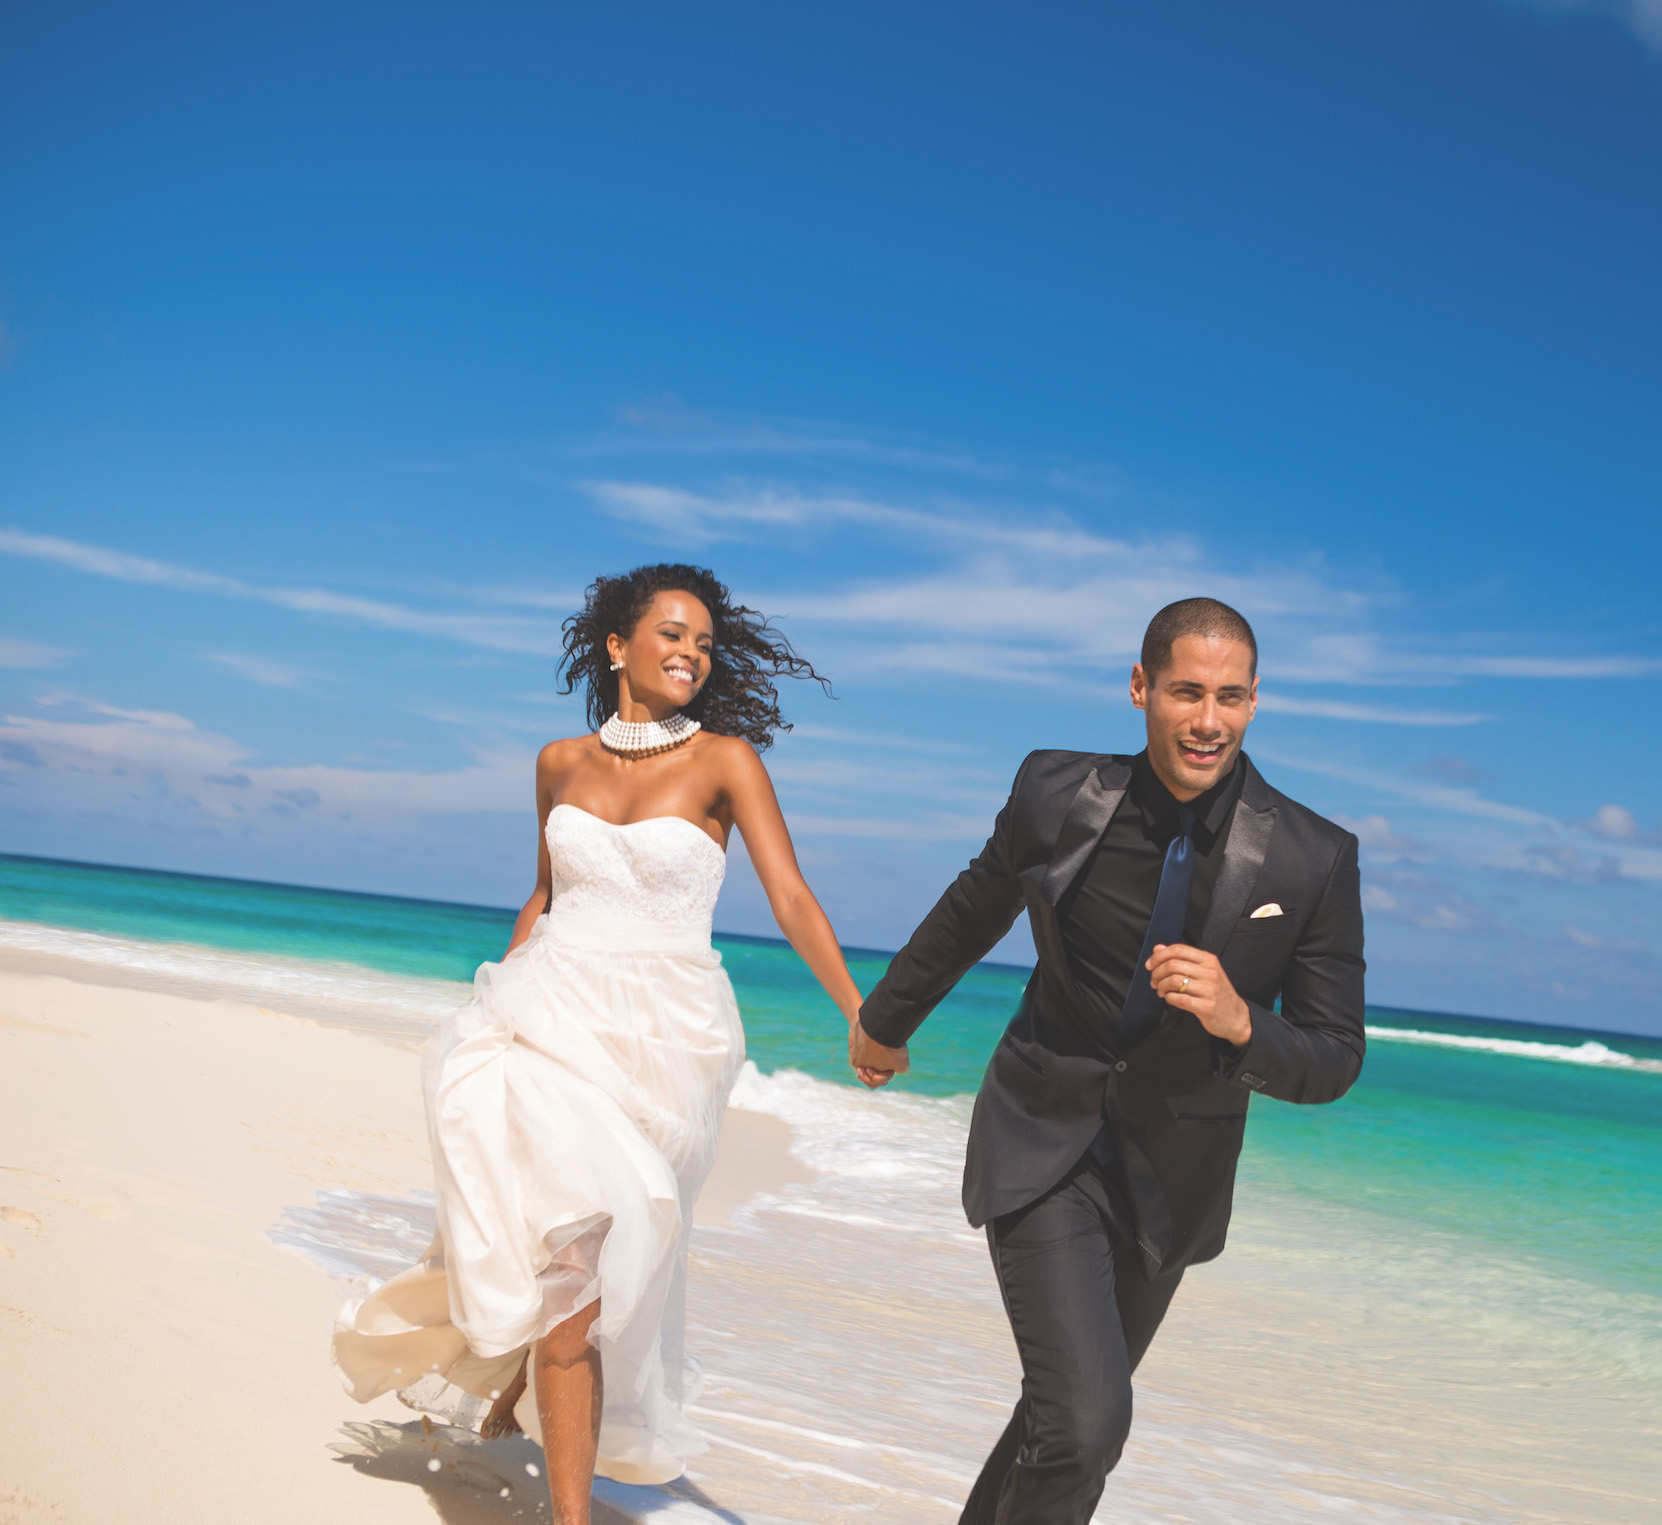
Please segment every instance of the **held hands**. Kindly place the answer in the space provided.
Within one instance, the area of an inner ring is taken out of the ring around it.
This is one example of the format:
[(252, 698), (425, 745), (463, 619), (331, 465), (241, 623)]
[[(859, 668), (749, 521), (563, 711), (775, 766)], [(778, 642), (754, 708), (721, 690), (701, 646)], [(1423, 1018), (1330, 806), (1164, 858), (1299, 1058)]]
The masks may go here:
[(1233, 987), (1215, 955), (1186, 945), (1157, 945), (1146, 964), (1155, 992), (1173, 1007), (1192, 1013), (1208, 1033), (1242, 1049), (1252, 1037), (1250, 1009)]
[(898, 1073), (905, 1073), (909, 1068), (908, 1050), (904, 1045), (891, 1048), (877, 1042), (868, 1035), (861, 1025), (856, 1014), (849, 1024), (849, 1061), (860, 1081), (869, 1088), (876, 1089), (886, 1084)]

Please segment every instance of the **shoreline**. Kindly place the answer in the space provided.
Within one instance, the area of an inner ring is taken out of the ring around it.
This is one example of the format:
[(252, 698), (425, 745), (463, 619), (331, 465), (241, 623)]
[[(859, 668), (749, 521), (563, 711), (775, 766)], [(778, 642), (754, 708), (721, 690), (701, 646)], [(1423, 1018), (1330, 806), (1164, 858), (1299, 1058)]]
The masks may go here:
[[(410, 1201), (430, 1184), (414, 1040), (338, 1007), (328, 1019), (114, 984), (107, 965), (68, 979), (0, 947), (0, 1251), (0, 1313), (12, 1379), (0, 1397), (0, 1523), (217, 1518), (285, 1522), (298, 1510), (375, 1525), (440, 1517), (482, 1525), (536, 1517), (535, 1452), (439, 1425), (430, 1435), (392, 1395), (360, 1409), (339, 1389), (326, 1349), (341, 1284), (271, 1236), (326, 1191)], [(1617, 1304), (1584, 1283), (1429, 1230), (1255, 1180), (1245, 1171), (1226, 1256), (1191, 1273), (1138, 1379), (1138, 1422), (1100, 1518), (1138, 1522), (1229, 1519), (1232, 1525), (1283, 1525), (1346, 1513), (1381, 1521), (1640, 1525), (1661, 1488), (1662, 1389), (1647, 1350), (1662, 1353), (1662, 1302)], [(746, 1069), (692, 1233), (689, 1344), (709, 1379), (693, 1415), (712, 1443), (679, 1485), (642, 1492), (599, 1484), (597, 1520), (775, 1525), (949, 1525), (1020, 1380), (980, 1235), (965, 1226), (956, 1200), (968, 1099), (877, 1092)], [(61, 1441), (64, 1413), (93, 1417), (99, 1464)], [(510, 1513), (480, 1502), (484, 1477), (509, 1488)]]
[(146, 940), (0, 919), (0, 972), (60, 978), (74, 983), (192, 1000), (252, 1005), (299, 1019), (419, 1047), (441, 1016), (470, 999), (472, 984), (387, 974), (365, 966), (279, 955), (258, 955), (198, 944)]
[[(144, 990), (196, 999), (250, 1002), (329, 1025), (418, 1046), (441, 1015), (470, 998), (472, 982), (393, 972), (364, 963), (234, 949), (216, 945), (120, 935), (0, 916), (0, 970), (54, 976), (113, 989)], [(1371, 1040), (1484, 1051), (1521, 1058), (1662, 1073), (1662, 1037), (1603, 1028), (1554, 1026), (1509, 1019), (1370, 1005), (1367, 1033)], [(718, 932), (715, 937), (741, 945), (786, 949), (782, 940)], [(1026, 973), (1016, 965), (980, 965), (996, 973)], [(973, 1094), (975, 1083), (967, 1081), (965, 1091), (945, 1094)], [(869, 954), (870, 950), (843, 950), (848, 954)]]
[[(295, 881), (265, 880), (146, 866), (0, 852), (0, 860), (77, 870), (110, 870), (163, 880), (181, 881), (203, 885), (227, 885), (255, 891), (271, 891), (301, 896), (320, 894), (366, 903), (383, 902), (422, 909), (499, 916), (511, 923), (519, 908), (400, 895), (389, 892), (310, 885)], [(1412, 1019), (1504, 1029), (1581, 1033), (1596, 1039), (1634, 1040), (1662, 1045), (1662, 1031), (1651, 1033), (1560, 1024), (1425, 1008), (1376, 1005), (1370, 1009)], [(145, 939), (87, 928), (66, 928), (57, 923), (20, 920), (16, 923), (84, 933), (113, 940), (149, 941), (170, 947), (213, 952), (255, 960), (282, 959), (289, 956), (258, 949), (199, 944), (169, 939)], [(713, 937), (741, 944), (783, 948), (789, 943), (774, 935), (714, 930)], [(891, 960), (897, 950), (848, 945), (841, 950), (848, 959)], [(993, 972), (1029, 976), (1033, 966), (984, 959), (976, 967)], [(367, 965), (348, 965), (375, 973), (387, 973)], [(0, 927), (9, 919), (0, 917)]]

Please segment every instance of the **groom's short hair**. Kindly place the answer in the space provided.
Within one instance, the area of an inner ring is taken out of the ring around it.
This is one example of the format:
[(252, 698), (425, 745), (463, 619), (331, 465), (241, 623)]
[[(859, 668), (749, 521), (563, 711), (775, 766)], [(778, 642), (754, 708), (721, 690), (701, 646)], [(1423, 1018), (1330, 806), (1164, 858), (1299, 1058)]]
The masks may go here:
[(1198, 597), (1176, 601), (1160, 610), (1148, 625), (1141, 647), (1140, 661), (1147, 681), (1152, 682), (1158, 672), (1170, 663), (1176, 639), (1189, 635), (1239, 641), (1247, 645), (1251, 653), (1251, 670), (1255, 677), (1258, 652), (1256, 640), (1250, 624), (1238, 611), (1214, 598)]

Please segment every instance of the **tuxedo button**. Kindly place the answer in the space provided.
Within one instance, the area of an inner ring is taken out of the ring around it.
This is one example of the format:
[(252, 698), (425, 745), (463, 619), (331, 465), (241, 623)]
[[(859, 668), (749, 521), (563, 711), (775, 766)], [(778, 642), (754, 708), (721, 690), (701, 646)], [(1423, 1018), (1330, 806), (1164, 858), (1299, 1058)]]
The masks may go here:
[(1128, 1068), (1128, 1062), (1122, 1059), (1117, 1061), (1114, 1067), (1117, 1072), (1124, 1073)]
[(1250, 1072), (1243, 1072), (1239, 1078), (1250, 1088), (1256, 1090), (1261, 1090), (1265, 1083), (1262, 1077)]

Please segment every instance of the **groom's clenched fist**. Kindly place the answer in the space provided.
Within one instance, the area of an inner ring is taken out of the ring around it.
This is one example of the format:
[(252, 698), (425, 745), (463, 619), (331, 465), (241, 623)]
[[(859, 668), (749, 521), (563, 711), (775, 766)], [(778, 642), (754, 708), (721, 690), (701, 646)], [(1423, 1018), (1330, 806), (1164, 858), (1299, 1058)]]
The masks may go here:
[(1244, 1049), (1252, 1035), (1250, 1009), (1231, 984), (1216, 955), (1185, 945), (1157, 945), (1146, 965), (1154, 989), (1168, 1004), (1193, 1014), (1211, 1035)]
[(870, 1088), (874, 1089), (886, 1084), (898, 1073), (905, 1073), (909, 1068), (908, 1050), (904, 1045), (892, 1048), (881, 1044), (868, 1035), (857, 1019), (850, 1025), (849, 1042), (849, 1060), (859, 1079)]

